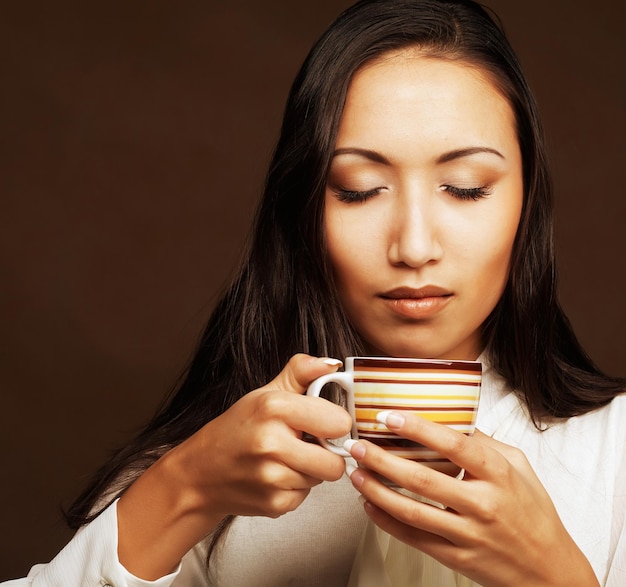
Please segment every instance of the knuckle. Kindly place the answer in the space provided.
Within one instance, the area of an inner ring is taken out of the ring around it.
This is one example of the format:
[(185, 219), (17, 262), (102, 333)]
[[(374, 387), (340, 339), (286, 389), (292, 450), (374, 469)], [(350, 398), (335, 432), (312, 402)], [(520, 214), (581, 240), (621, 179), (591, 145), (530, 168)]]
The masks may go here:
[(470, 576), (476, 573), (479, 563), (479, 558), (475, 550), (462, 548), (460, 549), (456, 549), (452, 555), (452, 566), (460, 571), (464, 574)]
[(458, 454), (466, 451), (471, 441), (469, 437), (464, 434), (458, 433), (454, 433), (448, 440), (448, 449), (451, 454)]
[(268, 391), (258, 396), (256, 409), (258, 414), (264, 419), (274, 419), (284, 413), (285, 407), (285, 399), (282, 393), (274, 391)]
[[(500, 500), (494, 495), (487, 495), (476, 502), (476, 514), (483, 524), (492, 525), (498, 523), (502, 518), (501, 513), (502, 509)], [(476, 535), (476, 542), (479, 537)]]
[(427, 493), (429, 488), (431, 488), (433, 481), (431, 471), (421, 466), (413, 466), (407, 474), (406, 477), (406, 485), (407, 489), (413, 489), (415, 493)]
[(291, 366), (292, 367), (296, 365), (305, 358), (308, 356), (303, 353), (294, 353), (296, 354), (292, 355), (288, 361), (287, 365)]
[(268, 434), (263, 434), (258, 436), (254, 443), (254, 453), (259, 456), (264, 457), (267, 459), (274, 460), (279, 454), (281, 449), (277, 440), (276, 435)]
[(269, 464), (259, 469), (257, 477), (259, 483), (263, 486), (273, 487), (277, 486), (281, 482), (282, 474), (279, 467)]
[(281, 491), (273, 494), (268, 503), (268, 514), (272, 517), (278, 517), (294, 510), (300, 505), (308, 492), (303, 496), (300, 491)]
[(499, 515), (499, 508), (495, 502), (486, 500), (477, 505), (477, 512), (480, 519), (485, 523), (490, 524), (494, 522), (498, 519)]
[(281, 492), (272, 496), (267, 505), (267, 512), (269, 516), (274, 517), (278, 517), (290, 510), (289, 508), (286, 496)]
[(292, 356), (289, 360), (286, 366), (281, 373), (285, 381), (284, 381), (290, 388), (298, 385), (298, 374), (302, 369), (303, 363), (307, 356), (306, 354), (299, 353)]
[(521, 449), (514, 447), (510, 447), (510, 453), (507, 457), (513, 466), (517, 469), (523, 469), (529, 467), (529, 462), (525, 454)]
[(301, 362), (310, 358), (309, 355), (302, 353), (296, 353), (289, 359), (288, 364), (291, 368), (297, 368), (297, 366), (301, 364)]
[(421, 508), (417, 504), (409, 506), (405, 509), (404, 514), (404, 522), (410, 526), (417, 528), (421, 528), (423, 524), (424, 517)]
[(490, 464), (490, 473), (494, 478), (499, 479), (500, 483), (511, 486), (514, 483), (517, 475), (517, 470), (510, 456), (493, 459)]

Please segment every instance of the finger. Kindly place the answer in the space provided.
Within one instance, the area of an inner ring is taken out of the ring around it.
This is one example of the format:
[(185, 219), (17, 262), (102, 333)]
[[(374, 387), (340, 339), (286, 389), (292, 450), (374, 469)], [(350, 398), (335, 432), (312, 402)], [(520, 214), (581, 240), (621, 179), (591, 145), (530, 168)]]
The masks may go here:
[[(307, 433), (319, 438), (340, 438), (348, 434), (352, 427), (352, 419), (346, 410), (340, 406), (322, 398), (291, 393), (257, 390), (256, 394), (255, 415), (259, 418), (268, 421), (272, 420), (286, 424), (290, 429), (300, 432)], [(274, 437), (264, 437), (262, 442), (270, 444), (275, 441)]]
[(275, 488), (264, 490), (264, 487), (257, 487), (254, 492), (247, 493), (242, 495), (235, 494), (236, 499), (230, 502), (226, 502), (225, 510), (235, 515), (254, 516), (264, 516), (273, 518), (277, 518), (298, 508), (310, 493), (310, 488), (298, 489), (286, 489), (278, 490)]
[(275, 462), (266, 465), (257, 471), (256, 475), (251, 476), (254, 480), (258, 492), (260, 488), (267, 488), (272, 491), (279, 490), (285, 491), (298, 490), (307, 490), (323, 482), (323, 479), (308, 474), (299, 470), (295, 470), (291, 467), (283, 463)]
[(294, 404), (296, 408), (286, 416), (286, 422), (293, 428), (309, 434), (318, 438), (339, 439), (349, 434), (352, 428), (353, 422), (348, 412), (342, 407), (323, 398), (306, 396), (297, 396), (298, 400)]
[(297, 446), (285, 457), (284, 462), (287, 466), (310, 478), (326, 481), (336, 481), (342, 477), (345, 471), (345, 462), (344, 458), (329, 451), (316, 444), (297, 442)]
[(304, 354), (295, 354), (290, 360), (278, 376), (273, 380), (261, 389), (276, 389), (296, 393), (303, 394), (313, 380), (323, 375), (336, 371), (342, 364), (341, 360), (324, 357), (314, 357)]
[(454, 560), (457, 548), (455, 544), (449, 540), (432, 532), (419, 529), (401, 522), (389, 514), (372, 503), (366, 501), (364, 505), (365, 512), (372, 521), (380, 528), (387, 533), (399, 540), (450, 566), (450, 562)]
[(447, 426), (435, 423), (410, 412), (381, 412), (377, 415), (381, 422), (385, 424), (389, 430), (400, 436), (420, 443), (438, 452), (444, 457), (475, 476), (485, 479), (497, 478), (501, 471), (501, 466), (505, 458), (503, 454), (489, 446), (484, 440), (485, 435), (480, 435), (475, 439), (459, 432)]
[(360, 468), (351, 473), (350, 479), (355, 487), (370, 504), (374, 505), (394, 520), (407, 527), (435, 534), (444, 538), (450, 542), (459, 539), (458, 526), (458, 517), (454, 512), (448, 511), (439, 506), (422, 501), (415, 497), (401, 493), (382, 484), (370, 471)]
[(251, 451), (256, 456), (265, 460), (283, 463), (292, 468), (325, 480), (337, 480), (344, 470), (344, 462), (343, 458), (317, 445), (300, 440), (303, 432), (321, 438), (340, 438), (346, 436), (352, 428), (352, 420), (348, 412), (339, 406), (319, 397), (304, 396), (285, 392), (256, 390), (245, 397), (252, 400), (254, 419), (263, 423), (263, 427), (251, 435), (251, 439), (248, 443)]
[(424, 498), (447, 506), (459, 511), (465, 509), (467, 493), (466, 489), (458, 479), (419, 463), (393, 455), (381, 448), (367, 441), (349, 441), (343, 445), (358, 462), (360, 466), (376, 473), (389, 480), (398, 486)]

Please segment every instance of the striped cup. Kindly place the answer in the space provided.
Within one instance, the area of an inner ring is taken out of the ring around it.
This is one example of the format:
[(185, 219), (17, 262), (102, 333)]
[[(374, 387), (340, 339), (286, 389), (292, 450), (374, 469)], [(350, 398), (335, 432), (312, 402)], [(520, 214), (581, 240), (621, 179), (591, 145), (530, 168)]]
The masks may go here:
[[(459, 469), (438, 453), (418, 443), (403, 438), (391, 432), (376, 420), (377, 413), (384, 410), (411, 411), (429, 420), (446, 425), (467, 435), (473, 435), (479, 399), (482, 373), (482, 364), (477, 361), (468, 361), (375, 357), (347, 357), (344, 371), (322, 376), (314, 381), (307, 390), (308, 395), (319, 396), (324, 385), (335, 382), (345, 390), (347, 398), (347, 407), (353, 419), (352, 438), (369, 440), (395, 455), (413, 460), (451, 474), (456, 474)], [(319, 441), (331, 451), (344, 456), (350, 456), (344, 449), (323, 438)]]

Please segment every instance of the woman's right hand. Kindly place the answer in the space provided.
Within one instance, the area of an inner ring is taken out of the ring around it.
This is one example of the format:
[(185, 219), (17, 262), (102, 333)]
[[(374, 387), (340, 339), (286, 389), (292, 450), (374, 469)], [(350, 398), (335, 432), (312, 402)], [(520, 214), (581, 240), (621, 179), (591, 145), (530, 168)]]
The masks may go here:
[(337, 366), (306, 355), (296, 355), (272, 382), (246, 395), (223, 414), (209, 423), (197, 434), (175, 450), (198, 503), (210, 513), (267, 516), (276, 517), (294, 509), (303, 501), (312, 487), (323, 481), (336, 481), (344, 473), (344, 459), (314, 444), (302, 442), (302, 433), (306, 432), (319, 437), (341, 437), (350, 431), (351, 419), (345, 410), (325, 400), (304, 395), (307, 387), (315, 378), (335, 370)]
[(348, 413), (340, 407), (323, 399), (303, 395), (308, 385), (317, 377), (334, 371), (340, 362), (297, 354), (271, 383), (247, 394), (221, 415), (210, 422), (184, 442), (170, 451), (145, 472), (118, 501), (119, 558), (130, 572), (143, 579), (154, 580), (172, 571), (185, 553), (205, 536), (227, 515), (279, 516), (298, 507), (315, 484), (339, 479), (344, 471), (344, 459), (317, 445), (301, 440), (304, 432), (320, 437), (341, 437), (349, 432), (352, 424)]

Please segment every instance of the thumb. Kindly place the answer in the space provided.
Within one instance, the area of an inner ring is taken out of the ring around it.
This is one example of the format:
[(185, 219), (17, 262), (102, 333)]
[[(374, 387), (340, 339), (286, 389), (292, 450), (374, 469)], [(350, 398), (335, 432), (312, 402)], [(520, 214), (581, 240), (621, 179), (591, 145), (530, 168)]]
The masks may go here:
[(342, 361), (336, 359), (324, 357), (315, 357), (304, 354), (295, 354), (289, 361), (277, 377), (261, 389), (277, 389), (294, 393), (303, 394), (312, 381), (321, 376), (335, 371), (342, 365)]

